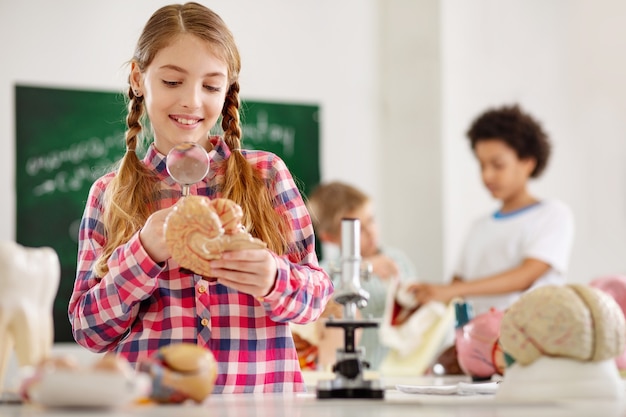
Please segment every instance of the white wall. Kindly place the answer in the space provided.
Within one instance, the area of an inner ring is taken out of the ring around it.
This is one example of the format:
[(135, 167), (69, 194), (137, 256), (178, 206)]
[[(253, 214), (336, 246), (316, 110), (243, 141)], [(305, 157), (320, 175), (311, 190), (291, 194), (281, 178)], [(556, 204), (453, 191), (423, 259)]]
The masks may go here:
[[(385, 242), (406, 249), (425, 280), (438, 281), (447, 279), (471, 219), (496, 206), (483, 189), (464, 134), (473, 117), (488, 106), (518, 101), (539, 117), (554, 140), (554, 156), (543, 178), (532, 186), (540, 196), (561, 198), (573, 208), (578, 228), (569, 278), (581, 282), (603, 273), (626, 272), (626, 172), (626, 117), (626, 53), (626, 4), (618, 0), (412, 0), (235, 0), (203, 2), (219, 12), (234, 32), (243, 56), (242, 98), (318, 103), (322, 108), (322, 179), (342, 179), (356, 184), (374, 196)], [(0, 239), (14, 238), (14, 135), (13, 88), (15, 83), (112, 90), (124, 88), (127, 62), (144, 21), (164, 0), (0, 0), (0, 37), (5, 40), (0, 71), (0, 146), (0, 190), (4, 196), (0, 209)]]
[(381, 0), (380, 58), (381, 74), (379, 85), (381, 95), (380, 108), (381, 125), (378, 144), (381, 156), (378, 160), (383, 185), (376, 201), (381, 209), (377, 212), (384, 242), (403, 249), (415, 263), (419, 278), (426, 281), (440, 281), (444, 275), (443, 268), (443, 186), (441, 123), (441, 65), (442, 57), (440, 41), (441, 26), (440, 5), (439, 0)]
[(619, 0), (541, 0), (444, 0), (442, 15), (443, 87), (444, 205), (445, 268), (451, 267), (472, 218), (495, 207), (480, 183), (478, 167), (471, 154), (464, 133), (474, 117), (487, 107), (507, 103), (518, 102), (542, 121), (553, 140), (554, 154), (543, 177), (532, 186), (538, 196), (560, 198), (572, 207), (576, 222), (576, 237), (568, 276), (572, 282), (586, 282), (603, 273), (626, 273), (626, 119), (626, 53), (626, 3)]

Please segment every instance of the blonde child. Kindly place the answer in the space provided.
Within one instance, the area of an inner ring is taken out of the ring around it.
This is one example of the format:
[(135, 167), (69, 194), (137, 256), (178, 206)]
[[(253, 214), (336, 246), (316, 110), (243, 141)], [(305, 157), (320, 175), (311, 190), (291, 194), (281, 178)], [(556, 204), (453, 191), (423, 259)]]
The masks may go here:
[[(382, 245), (379, 240), (378, 226), (374, 216), (373, 203), (369, 196), (352, 185), (338, 181), (321, 184), (314, 188), (310, 194), (307, 203), (317, 235), (322, 245), (322, 258), (321, 265), (329, 272), (335, 265), (339, 265), (341, 240), (341, 222), (343, 218), (355, 218), (360, 220), (360, 248), (363, 261), (371, 264), (373, 274), (368, 280), (362, 280), (361, 285), (370, 295), (367, 306), (359, 311), (362, 317), (379, 319), (383, 317), (388, 291), (393, 279), (408, 280), (416, 277), (415, 267), (405, 254), (400, 250)], [(365, 348), (365, 359), (370, 365), (371, 369), (377, 369), (389, 350), (379, 342), (378, 328), (366, 328), (361, 330), (359, 345)], [(327, 328), (321, 338), (320, 344), (329, 343), (341, 346), (342, 340), (335, 334), (341, 330)], [(335, 287), (340, 283), (333, 276)], [(324, 336), (330, 341), (324, 342)], [(333, 337), (331, 332), (335, 332)]]
[[(332, 294), (332, 282), (318, 264), (314, 248), (314, 236), (309, 214), (287, 167), (276, 155), (267, 152), (242, 149), (241, 127), (239, 123), (239, 87), (240, 59), (233, 36), (219, 16), (202, 5), (192, 2), (181, 5), (166, 5), (155, 12), (145, 25), (130, 63), (126, 150), (118, 169), (99, 178), (91, 187), (80, 228), (77, 275), (69, 306), (69, 316), (76, 342), (95, 352), (115, 351), (135, 364), (161, 347), (176, 342), (190, 342), (212, 350), (219, 367), (214, 393), (304, 391), (304, 385), (288, 322), (305, 323), (317, 320)], [(181, 188), (166, 171), (165, 160), (170, 149), (183, 142), (198, 143), (208, 151), (211, 169), (205, 178), (190, 187), (190, 194), (231, 199), (243, 208), (243, 224), (252, 235), (266, 242), (268, 249), (230, 251), (211, 263), (212, 277), (204, 277), (180, 268), (173, 260), (164, 239), (164, 221), (181, 195)], [(137, 154), (139, 137), (142, 132), (153, 139), (142, 160)], [(220, 118), (224, 136), (210, 136), (210, 130)], [(144, 131), (142, 120), (149, 121), (151, 132)]]

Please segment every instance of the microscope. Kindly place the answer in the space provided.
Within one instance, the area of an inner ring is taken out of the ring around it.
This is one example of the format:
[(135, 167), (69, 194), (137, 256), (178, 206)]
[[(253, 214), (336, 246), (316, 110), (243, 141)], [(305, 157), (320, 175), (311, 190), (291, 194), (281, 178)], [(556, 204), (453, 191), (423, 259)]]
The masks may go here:
[(340, 264), (330, 269), (333, 276), (340, 276), (339, 284), (335, 291), (334, 300), (343, 306), (343, 319), (330, 318), (326, 323), (326, 327), (339, 327), (344, 329), (344, 347), (337, 349), (337, 357), (332, 369), (336, 379), (320, 380), (317, 386), (317, 399), (341, 398), (384, 399), (384, 390), (378, 379), (364, 379), (363, 371), (370, 366), (363, 358), (365, 353), (363, 349), (356, 346), (355, 339), (355, 331), (359, 328), (374, 328), (379, 326), (379, 320), (356, 318), (357, 308), (361, 309), (366, 306), (369, 299), (369, 293), (361, 287), (360, 282), (361, 278), (367, 279), (371, 274), (371, 265), (367, 263), (362, 263), (360, 252), (360, 219), (344, 218), (341, 225), (341, 255)]

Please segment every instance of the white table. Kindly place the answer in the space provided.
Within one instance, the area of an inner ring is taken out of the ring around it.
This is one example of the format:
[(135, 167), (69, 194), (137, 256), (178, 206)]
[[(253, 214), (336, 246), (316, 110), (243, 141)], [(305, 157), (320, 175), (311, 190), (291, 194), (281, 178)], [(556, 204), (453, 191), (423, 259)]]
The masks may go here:
[(319, 377), (315, 375), (305, 375), (310, 392), (302, 394), (257, 394), (215, 395), (210, 397), (201, 405), (194, 404), (172, 405), (132, 404), (112, 409), (47, 409), (34, 405), (0, 405), (0, 417), (49, 417), (96, 416), (129, 417), (143, 416), (158, 417), (330, 417), (341, 416), (364, 417), (556, 417), (626, 417), (626, 406), (609, 402), (573, 402), (545, 404), (508, 404), (498, 403), (493, 396), (487, 395), (463, 396), (443, 396), (408, 394), (396, 390), (392, 386), (395, 382), (412, 385), (425, 383), (436, 384), (447, 383), (451, 380), (427, 378), (392, 380), (385, 381), (386, 390), (384, 400), (332, 399), (317, 400), (315, 393), (314, 383)]

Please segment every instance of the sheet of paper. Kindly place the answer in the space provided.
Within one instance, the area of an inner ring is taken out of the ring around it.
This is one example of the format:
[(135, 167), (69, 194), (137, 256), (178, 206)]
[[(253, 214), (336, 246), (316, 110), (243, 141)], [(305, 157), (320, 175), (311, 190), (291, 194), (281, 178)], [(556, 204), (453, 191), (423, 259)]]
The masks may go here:
[(496, 394), (499, 382), (470, 383), (464, 382), (460, 382), (452, 385), (396, 385), (396, 389), (402, 392), (416, 394), (449, 395), (483, 395)]

